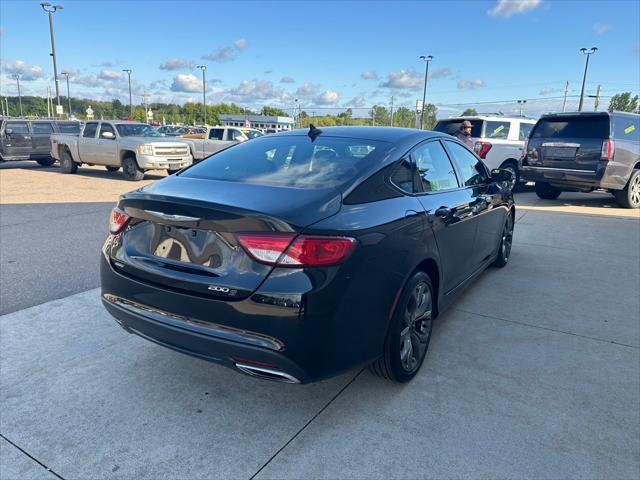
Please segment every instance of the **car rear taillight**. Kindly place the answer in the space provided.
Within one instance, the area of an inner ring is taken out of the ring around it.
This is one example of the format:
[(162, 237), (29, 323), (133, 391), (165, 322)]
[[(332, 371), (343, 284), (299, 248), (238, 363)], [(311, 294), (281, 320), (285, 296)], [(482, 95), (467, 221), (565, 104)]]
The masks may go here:
[(130, 216), (125, 213), (124, 211), (117, 207), (114, 207), (111, 212), (109, 222), (109, 232), (114, 235), (115, 235), (121, 232), (130, 220)]
[(475, 152), (480, 158), (485, 159), (487, 154), (491, 149), (492, 148), (492, 144), (488, 142), (479, 141), (475, 143), (474, 150)]
[(601, 160), (605, 161), (609, 161), (613, 159), (614, 154), (615, 150), (614, 143), (611, 139), (607, 139), (603, 141), (601, 153)]
[(343, 262), (353, 251), (357, 243), (355, 239), (347, 237), (313, 236), (300, 235), (296, 237), (291, 233), (282, 233), (262, 234), (245, 233), (236, 235), (238, 240), (248, 254), (258, 262), (283, 267), (310, 267), (334, 265)]

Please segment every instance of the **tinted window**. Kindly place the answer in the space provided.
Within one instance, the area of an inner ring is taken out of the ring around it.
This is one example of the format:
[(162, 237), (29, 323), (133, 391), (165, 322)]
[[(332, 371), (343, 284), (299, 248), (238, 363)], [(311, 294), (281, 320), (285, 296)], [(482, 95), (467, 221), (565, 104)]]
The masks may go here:
[(225, 129), (211, 129), (209, 136), (209, 139), (219, 140), (223, 140), (224, 130)]
[(94, 138), (96, 133), (98, 124), (96, 123), (87, 123), (84, 128), (82, 136), (86, 138)]
[(447, 146), (453, 157), (453, 159), (457, 166), (460, 172), (462, 184), (466, 186), (472, 186), (484, 183), (486, 172), (485, 168), (480, 160), (472, 153), (464, 147), (454, 142), (447, 142)]
[(64, 133), (71, 133), (78, 134), (80, 131), (80, 124), (77, 122), (70, 122), (66, 123), (58, 123), (58, 128), (59, 132)]
[(354, 145), (362, 145), (363, 140), (320, 136), (313, 141), (306, 136), (271, 137), (263, 136), (222, 151), (193, 166), (180, 175), (187, 177), (204, 178), (228, 181), (303, 188), (312, 188), (333, 187), (350, 180), (369, 168), (382, 158), (389, 146), (387, 142), (373, 141), (366, 141), (369, 146), (373, 147), (370, 153), (364, 157), (352, 155), (349, 148)]
[(409, 159), (405, 158), (399, 162), (398, 166), (393, 172), (390, 178), (391, 182), (399, 188), (408, 193), (415, 193), (416, 189), (414, 185), (414, 176), (413, 165)]
[(506, 121), (487, 121), (485, 125), (485, 138), (492, 139), (507, 139), (510, 127), (510, 122)]
[(232, 129), (228, 131), (228, 140), (237, 141), (242, 141), (246, 140), (246, 136), (240, 131), (238, 130)]
[(104, 132), (109, 132), (113, 134), (115, 138), (115, 132), (111, 124), (103, 123), (102, 122), (100, 129), (100, 135), (101, 137)]
[(615, 139), (624, 140), (640, 141), (640, 116), (621, 115), (612, 117), (613, 123), (613, 136)]
[(528, 139), (530, 133), (534, 125), (532, 124), (525, 123), (521, 123), (520, 125), (519, 136), (519, 140), (523, 141), (527, 139)]
[(149, 125), (145, 124), (136, 124), (132, 123), (130, 124), (116, 124), (116, 128), (118, 132), (121, 137), (157, 137), (163, 135), (155, 129)]
[[(443, 120), (439, 121), (434, 128), (434, 130), (439, 132), (446, 133), (450, 135), (455, 135), (460, 131), (460, 127), (462, 123), (466, 119), (456, 119), (454, 120)], [(471, 137), (480, 137), (482, 128), (483, 120), (469, 120), (472, 124), (472, 128)]]
[(53, 127), (51, 123), (45, 122), (35, 122), (33, 123), (32, 124), (32, 130), (34, 134), (48, 134), (53, 133)]
[(609, 137), (609, 117), (604, 114), (599, 116), (569, 117), (563, 117), (543, 118), (538, 121), (531, 135), (531, 138), (584, 138), (603, 139)]
[(428, 192), (434, 192), (456, 188), (458, 187), (457, 178), (453, 167), (445, 151), (440, 142), (434, 141), (426, 144), (417, 148), (411, 155), (416, 164), (421, 181), (423, 191)]
[(13, 134), (28, 134), (29, 132), (28, 126), (26, 122), (7, 122), (5, 132), (7, 129), (11, 129)]

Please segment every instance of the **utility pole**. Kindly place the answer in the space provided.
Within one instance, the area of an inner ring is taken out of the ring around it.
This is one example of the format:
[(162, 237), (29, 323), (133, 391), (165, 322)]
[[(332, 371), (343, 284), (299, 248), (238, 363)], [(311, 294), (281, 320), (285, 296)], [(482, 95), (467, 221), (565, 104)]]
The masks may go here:
[(586, 56), (586, 60), (584, 73), (579, 104), (578, 108), (578, 112), (582, 111), (584, 96), (585, 85), (587, 76), (587, 72), (589, 63), (589, 57), (597, 51), (597, 47), (592, 47), (588, 52), (586, 48), (581, 48), (580, 51)]
[(16, 79), (18, 92), (19, 101), (19, 105), (20, 117), (23, 117), (23, 111), (20, 86), (19, 78), (20, 80), (20, 75), (18, 74), (14, 74), (14, 78)]
[(133, 120), (133, 107), (132, 102), (131, 81), (131, 76), (132, 70), (130, 69), (123, 69), (122, 71), (127, 73), (128, 75), (128, 82), (129, 96), (130, 116), (131, 120)]
[(54, 77), (56, 93), (57, 105), (60, 106), (59, 82), (57, 68), (55, 45), (52, 18), (52, 14), (59, 10), (64, 8), (60, 5), (56, 5), (52, 6), (49, 2), (44, 2), (40, 4), (40, 5), (45, 12), (47, 12), (49, 21), (50, 32), (51, 48), (51, 54), (53, 62), (54, 73)]
[(391, 96), (391, 100), (390, 115), (390, 125), (392, 128), (393, 124), (393, 114), (394, 102), (394, 98), (395, 97)]
[(594, 107), (594, 111), (597, 111), (598, 109), (600, 97), (600, 93), (601, 85), (599, 84), (598, 83), (596, 91), (596, 95), (590, 95), (589, 98), (595, 98)]
[(570, 82), (566, 81), (564, 95), (563, 103), (562, 108), (562, 112), (565, 112), (566, 103), (568, 91), (569, 83)]
[(425, 69), (424, 86), (422, 102), (422, 106), (420, 120), (420, 129), (423, 129), (424, 121), (424, 112), (426, 108), (426, 95), (428, 76), (429, 63), (434, 58), (430, 55), (426, 56), (422, 55), (424, 56), (420, 56), (420, 59), (424, 60), (426, 65)]
[(68, 72), (61, 72), (61, 75), (65, 75), (66, 77), (67, 88), (68, 108), (68, 118), (70, 118), (72, 112), (71, 111), (70, 89), (69, 84), (69, 77), (70, 73)]
[(201, 69), (202, 73), (203, 95), (203, 108), (204, 124), (206, 127), (207, 123), (207, 119), (206, 100), (206, 91), (205, 72), (207, 67), (204, 65), (199, 65), (195, 68)]

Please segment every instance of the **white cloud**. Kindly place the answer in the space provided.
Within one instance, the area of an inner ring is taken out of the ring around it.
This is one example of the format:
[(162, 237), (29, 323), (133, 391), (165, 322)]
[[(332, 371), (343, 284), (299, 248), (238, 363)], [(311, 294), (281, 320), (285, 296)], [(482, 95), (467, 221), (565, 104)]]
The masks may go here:
[(170, 88), (174, 92), (202, 92), (202, 87), (201, 80), (193, 74), (180, 74), (173, 78), (173, 82)]
[(377, 70), (368, 70), (361, 72), (361, 74), (360, 75), (362, 79), (369, 80), (376, 80), (378, 79), (378, 75), (376, 71)]
[(234, 43), (235, 48), (242, 51), (243, 50), (246, 48), (247, 44), (248, 43), (246, 39), (242, 38), (238, 38)]
[(388, 88), (400, 88), (419, 89), (423, 85), (424, 77), (413, 69), (403, 70), (402, 70), (388, 73), (388, 78), (386, 82), (381, 82), (378, 86)]
[(363, 96), (357, 96), (352, 99), (344, 104), (345, 107), (362, 107), (366, 105), (366, 98)]
[(30, 65), (20, 59), (5, 65), (4, 68), (5, 72), (12, 75), (19, 74), (22, 80), (28, 81), (41, 79), (45, 77), (42, 67), (35, 65)]
[(545, 96), (543, 95), (549, 95), (555, 93), (562, 92), (563, 90), (559, 88), (547, 87), (543, 87), (539, 93), (539, 95)]
[(498, 0), (493, 9), (488, 11), (488, 15), (497, 16), (510, 17), (515, 14), (521, 14), (536, 8), (541, 4), (541, 0)]
[(168, 70), (191, 69), (195, 68), (194, 62), (187, 61), (186, 59), (180, 58), (171, 58), (160, 64), (159, 68), (163, 70)]
[(247, 103), (269, 100), (276, 100), (285, 101), (290, 97), (284, 90), (274, 85), (272, 81), (255, 79), (253, 80), (243, 80), (236, 88), (228, 90), (226, 93), (231, 101), (235, 101)]
[(610, 24), (596, 23), (593, 28), (595, 33), (598, 35), (602, 35), (612, 29), (612, 27)]
[(295, 81), (292, 77), (288, 76), (283, 76), (280, 81), (280, 83), (295, 83)]
[(318, 90), (318, 86), (310, 83), (305, 83), (297, 89), (295, 95), (298, 97), (308, 98), (316, 94)]
[(339, 101), (339, 95), (335, 92), (327, 90), (319, 95), (313, 98), (313, 102), (317, 105), (336, 105)]
[(123, 76), (122, 72), (119, 72), (111, 70), (106, 69), (101, 71), (97, 78), (101, 80), (110, 81), (118, 80), (122, 78), (123, 78)]
[(484, 81), (479, 79), (476, 79), (472, 80), (459, 80), (457, 86), (460, 89), (472, 89), (480, 87), (485, 87), (486, 85)]
[(235, 60), (236, 56), (234, 52), (231, 47), (219, 47), (215, 52), (202, 56), (203, 59), (212, 61), (220, 63), (229, 62)]

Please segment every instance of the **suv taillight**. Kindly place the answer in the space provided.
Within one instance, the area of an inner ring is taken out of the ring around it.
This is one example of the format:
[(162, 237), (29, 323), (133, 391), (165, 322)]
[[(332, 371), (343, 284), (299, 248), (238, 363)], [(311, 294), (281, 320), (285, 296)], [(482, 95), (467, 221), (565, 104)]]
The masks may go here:
[(292, 267), (296, 268), (334, 265), (343, 262), (354, 251), (357, 241), (353, 238), (347, 237), (313, 236), (300, 235), (296, 237), (291, 233), (243, 233), (237, 235), (237, 239), (248, 254), (258, 262), (281, 267)]
[(118, 207), (114, 207), (111, 212), (109, 222), (109, 232), (114, 235), (115, 235), (121, 232), (130, 220), (130, 216)]
[(487, 154), (490, 150), (492, 148), (492, 144), (488, 142), (478, 141), (477, 141), (474, 146), (474, 150), (475, 152), (481, 159), (485, 159)]
[(609, 161), (613, 159), (614, 154), (615, 150), (614, 143), (611, 139), (607, 139), (603, 141), (601, 153), (601, 160), (605, 161)]

